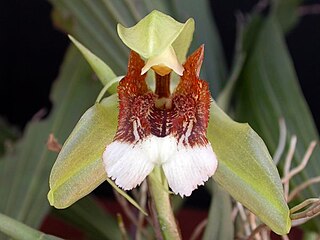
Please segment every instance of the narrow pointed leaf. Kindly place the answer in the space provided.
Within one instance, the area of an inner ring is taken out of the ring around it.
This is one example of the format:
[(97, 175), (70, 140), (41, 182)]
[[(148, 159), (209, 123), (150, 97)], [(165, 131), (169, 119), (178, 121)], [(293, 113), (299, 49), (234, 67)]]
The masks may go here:
[(121, 195), (129, 202), (145, 215), (147, 216), (148, 215), (146, 211), (132, 198), (124, 191), (117, 186), (110, 178), (105, 179), (107, 180), (107, 181), (114, 189), (116, 191)]
[(69, 35), (70, 40), (73, 42), (80, 51), (84, 57), (88, 62), (96, 74), (103, 85), (107, 85), (112, 79), (116, 78), (116, 77), (115, 73), (111, 70), (111, 68), (89, 50), (85, 47), (79, 42), (76, 39)]
[(62, 239), (51, 235), (47, 235), (20, 222), (14, 219), (0, 213), (0, 233), (2, 232), (13, 239), (20, 240), (27, 240), (31, 239), (36, 240), (62, 240)]
[(273, 1), (272, 8), (273, 13), (276, 17), (283, 32), (289, 32), (298, 22), (300, 17), (298, 8), (299, 6), (303, 1), (304, 0), (281, 0), (279, 1)]
[(218, 160), (218, 167), (217, 172), (213, 176), (216, 181), (238, 201), (240, 202), (255, 214), (275, 232), (279, 234), (286, 234), (290, 230), (291, 224), (288, 207), (284, 199), (281, 181), (276, 167), (263, 141), (252, 129), (248, 124), (242, 124), (235, 122), (228, 117), (213, 101), (211, 108), (211, 118), (208, 129), (208, 137), (217, 156)]

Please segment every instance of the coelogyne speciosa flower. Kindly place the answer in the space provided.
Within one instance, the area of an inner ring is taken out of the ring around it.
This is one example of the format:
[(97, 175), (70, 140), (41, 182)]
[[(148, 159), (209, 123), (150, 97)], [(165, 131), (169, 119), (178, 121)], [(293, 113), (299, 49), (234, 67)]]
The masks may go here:
[(170, 187), (177, 194), (189, 196), (198, 185), (203, 185), (214, 173), (217, 167), (217, 160), (210, 143), (206, 137), (206, 132), (209, 120), (210, 98), (208, 83), (198, 78), (203, 59), (204, 47), (202, 46), (192, 54), (183, 65), (184, 70), (179, 83), (173, 93), (170, 93), (170, 73), (162, 76), (155, 72), (155, 92), (151, 92), (146, 83), (146, 74), (140, 75), (145, 63), (138, 54), (132, 51), (129, 58), (128, 73), (120, 82), (118, 87), (119, 105), (119, 116), (117, 132), (113, 142), (107, 146), (103, 156), (104, 165), (108, 176), (115, 180), (116, 184), (127, 191), (140, 184), (153, 169), (155, 165), (161, 165)]
[[(113, 179), (117, 185), (126, 190), (136, 187), (151, 173), (150, 182), (160, 175), (159, 191), (166, 191), (168, 183), (174, 193), (189, 197), (192, 191), (211, 177), (235, 199), (240, 202), (255, 214), (275, 232), (279, 234), (285, 234), (289, 231), (291, 224), (288, 206), (285, 201), (280, 177), (266, 146), (257, 133), (247, 124), (240, 124), (229, 118), (210, 96), (207, 82), (199, 79), (199, 75), (204, 53), (203, 45), (186, 59), (186, 54), (190, 46), (194, 30), (194, 21), (191, 17), (184, 24), (158, 11), (153, 11), (135, 25), (129, 28), (118, 25), (118, 35), (123, 42), (131, 51), (126, 77), (117, 76), (110, 67), (74, 38), (70, 38), (85, 57), (104, 86), (93, 105), (85, 112), (64, 144), (59, 154), (50, 174), (48, 199), (51, 205), (57, 208), (66, 208), (88, 194), (106, 180), (129, 201), (141, 210), (138, 204), (114, 184)], [(118, 94), (112, 86), (120, 80)], [(163, 181), (163, 173), (168, 181)], [(109, 95), (104, 97), (107, 90)], [(206, 79), (212, 81), (216, 79)]]

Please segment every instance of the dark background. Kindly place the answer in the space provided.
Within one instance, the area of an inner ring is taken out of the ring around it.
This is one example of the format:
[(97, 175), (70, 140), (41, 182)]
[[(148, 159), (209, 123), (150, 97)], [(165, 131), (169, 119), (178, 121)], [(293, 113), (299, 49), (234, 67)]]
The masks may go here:
[[(0, 78), (1, 82), (0, 97), (0, 116), (22, 130), (26, 124), (36, 112), (43, 108), (50, 110), (51, 105), (49, 97), (51, 85), (58, 74), (58, 70), (69, 42), (65, 34), (61, 33), (52, 26), (50, 15), (51, 7), (48, 2), (41, 0), (24, 0), (12, 1), (1, 1), (0, 6), (1, 11), (0, 20)], [(296, 26), (287, 36), (287, 41), (303, 92), (314, 116), (318, 129), (320, 129), (320, 112), (319, 108), (320, 92), (320, 14), (304, 16)], [(229, 66), (232, 58), (235, 35), (235, 11), (240, 10), (247, 13), (256, 1), (242, 0), (213, 0), (212, 6)], [(202, 200), (202, 206), (209, 204), (204, 202), (202, 194), (192, 194), (192, 201)], [(319, 3), (320, 1), (307, 1), (308, 4)]]

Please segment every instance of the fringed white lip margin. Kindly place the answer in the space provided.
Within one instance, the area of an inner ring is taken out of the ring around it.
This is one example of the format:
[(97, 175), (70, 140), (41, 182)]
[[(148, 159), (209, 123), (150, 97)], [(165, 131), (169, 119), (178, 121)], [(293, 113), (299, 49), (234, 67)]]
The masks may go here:
[(169, 185), (173, 192), (182, 196), (190, 196), (193, 190), (206, 181), (213, 175), (217, 167), (217, 159), (209, 143), (205, 146), (196, 146), (192, 147), (179, 144), (174, 136), (159, 137), (155, 136), (151, 136), (146, 139), (135, 144), (126, 143), (126, 142), (115, 141), (108, 145), (103, 155), (103, 160), (106, 171), (109, 177), (114, 180), (117, 185), (125, 190), (130, 190), (141, 184), (142, 182), (151, 172), (156, 165), (161, 165)]

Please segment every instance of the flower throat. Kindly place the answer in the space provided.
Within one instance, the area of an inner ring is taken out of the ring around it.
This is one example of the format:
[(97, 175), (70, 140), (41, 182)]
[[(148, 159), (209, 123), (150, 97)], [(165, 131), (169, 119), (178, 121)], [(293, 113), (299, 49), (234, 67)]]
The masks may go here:
[(155, 72), (155, 80), (156, 82), (155, 93), (158, 97), (155, 103), (156, 108), (166, 110), (164, 109), (168, 110), (172, 108), (172, 101), (170, 91), (170, 79), (171, 75), (170, 73), (163, 76)]

